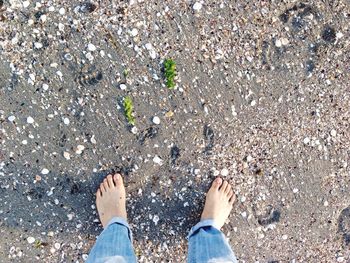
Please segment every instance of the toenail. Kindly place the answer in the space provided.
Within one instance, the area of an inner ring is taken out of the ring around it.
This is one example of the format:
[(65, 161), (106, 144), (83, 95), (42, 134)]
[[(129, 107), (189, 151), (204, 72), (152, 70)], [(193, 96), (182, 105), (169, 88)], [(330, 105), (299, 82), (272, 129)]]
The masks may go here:
[(118, 181), (121, 177), (120, 174), (116, 174), (116, 178)]

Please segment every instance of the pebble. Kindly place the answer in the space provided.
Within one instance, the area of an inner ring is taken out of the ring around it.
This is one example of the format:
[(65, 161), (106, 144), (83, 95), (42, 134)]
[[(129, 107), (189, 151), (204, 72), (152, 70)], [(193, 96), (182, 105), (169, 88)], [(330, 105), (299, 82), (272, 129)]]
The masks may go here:
[(119, 87), (121, 90), (126, 90), (127, 86), (124, 84), (120, 84)]
[(283, 235), (282, 238), (283, 240), (287, 240), (288, 239), (288, 235)]
[(86, 147), (82, 145), (78, 145), (77, 148), (78, 149), (74, 152), (77, 154), (81, 154), (85, 148)]
[(96, 50), (96, 46), (90, 43), (88, 45), (88, 50), (91, 51), (95, 51)]
[(303, 144), (308, 144), (310, 141), (311, 140), (307, 137), (305, 137), (303, 141), (305, 143)]
[(64, 118), (63, 121), (65, 125), (69, 125), (70, 124), (70, 120), (68, 118)]
[(33, 124), (34, 123), (34, 119), (30, 116), (28, 117), (27, 118), (27, 123), (29, 124)]
[(43, 90), (47, 91), (49, 87), (48, 84), (44, 83), (42, 86)]
[(130, 31), (130, 35), (134, 37), (138, 35), (138, 30), (135, 28), (134, 28)]
[(155, 215), (153, 217), (153, 221), (155, 225), (157, 225), (159, 220), (159, 216)]
[(70, 158), (70, 154), (68, 152), (64, 152), (63, 155), (65, 159), (69, 160)]
[(35, 242), (35, 238), (33, 237), (28, 237), (27, 240), (28, 243), (31, 244)]
[(27, 8), (30, 4), (30, 2), (28, 1), (23, 1), (22, 5), (23, 5), (24, 8)]
[(8, 119), (11, 123), (12, 122), (16, 119), (16, 117), (12, 115), (13, 116), (9, 116)]
[(95, 135), (93, 135), (90, 140), (90, 141), (92, 144), (96, 144), (97, 142), (95, 138)]
[(59, 14), (64, 15), (66, 11), (65, 10), (63, 7), (59, 9)]
[(332, 129), (331, 132), (331, 136), (335, 137), (337, 134), (336, 130)]
[(138, 130), (137, 127), (133, 126), (131, 129), (131, 131), (133, 134), (137, 134)]
[(56, 250), (59, 250), (61, 246), (61, 244), (59, 243), (55, 243), (54, 246)]
[(282, 45), (282, 43), (280, 39), (277, 39), (275, 42), (275, 46), (277, 47), (281, 47)]
[(45, 175), (49, 173), (50, 171), (48, 169), (44, 168), (43, 170), (42, 168), (41, 174)]
[(203, 5), (199, 2), (197, 2), (193, 5), (193, 9), (196, 11), (197, 11), (201, 10), (202, 6)]
[(220, 173), (222, 176), (226, 177), (229, 173), (228, 169), (224, 168), (223, 168)]
[(37, 49), (41, 49), (43, 46), (43, 44), (39, 42), (35, 42), (34, 45), (35, 48)]
[(158, 116), (154, 116), (152, 120), (153, 123), (157, 125), (161, 124), (160, 123), (160, 118)]
[(153, 158), (153, 162), (159, 165), (162, 165), (163, 164), (163, 160), (158, 156), (157, 155)]

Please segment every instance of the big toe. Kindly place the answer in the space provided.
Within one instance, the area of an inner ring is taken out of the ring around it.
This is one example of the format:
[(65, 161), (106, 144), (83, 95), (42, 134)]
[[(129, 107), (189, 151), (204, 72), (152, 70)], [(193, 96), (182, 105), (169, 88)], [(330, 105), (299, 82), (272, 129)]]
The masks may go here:
[(122, 187), (123, 185), (123, 181), (122, 176), (118, 173), (116, 173), (113, 177), (113, 179), (115, 183), (116, 186), (118, 187)]
[(214, 190), (220, 189), (218, 188), (222, 185), (223, 181), (222, 178), (218, 177), (213, 181), (211, 188), (212, 189), (216, 189)]

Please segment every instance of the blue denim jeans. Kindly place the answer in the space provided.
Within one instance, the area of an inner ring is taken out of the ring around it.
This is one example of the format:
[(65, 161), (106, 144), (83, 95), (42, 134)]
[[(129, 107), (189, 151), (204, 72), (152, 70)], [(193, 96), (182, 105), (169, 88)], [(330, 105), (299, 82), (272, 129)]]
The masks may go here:
[[(203, 220), (194, 226), (190, 231), (188, 237), (189, 243), (188, 256), (187, 263), (226, 263), (237, 262), (236, 258), (231, 248), (222, 232), (217, 228), (212, 220)], [(132, 234), (128, 224), (123, 218), (113, 217), (106, 227), (101, 233), (92, 249), (86, 262), (89, 263), (131, 263), (136, 262), (136, 258), (132, 244)]]

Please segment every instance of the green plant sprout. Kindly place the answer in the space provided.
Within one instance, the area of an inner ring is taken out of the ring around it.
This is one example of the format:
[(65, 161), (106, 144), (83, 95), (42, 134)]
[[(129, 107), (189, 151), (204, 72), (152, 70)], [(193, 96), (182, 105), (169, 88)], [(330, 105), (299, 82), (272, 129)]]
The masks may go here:
[(132, 116), (133, 110), (133, 103), (130, 97), (128, 97), (128, 96), (124, 98), (123, 107), (124, 105), (124, 112), (127, 120), (130, 125), (135, 125), (135, 119), (133, 115)]
[(164, 71), (166, 82), (166, 84), (169, 89), (173, 89), (175, 86), (175, 82), (174, 80), (176, 76), (176, 64), (174, 60), (170, 59), (166, 59), (164, 62)]
[(129, 69), (125, 68), (127, 69), (124, 69), (123, 74), (125, 78), (129, 75)]

